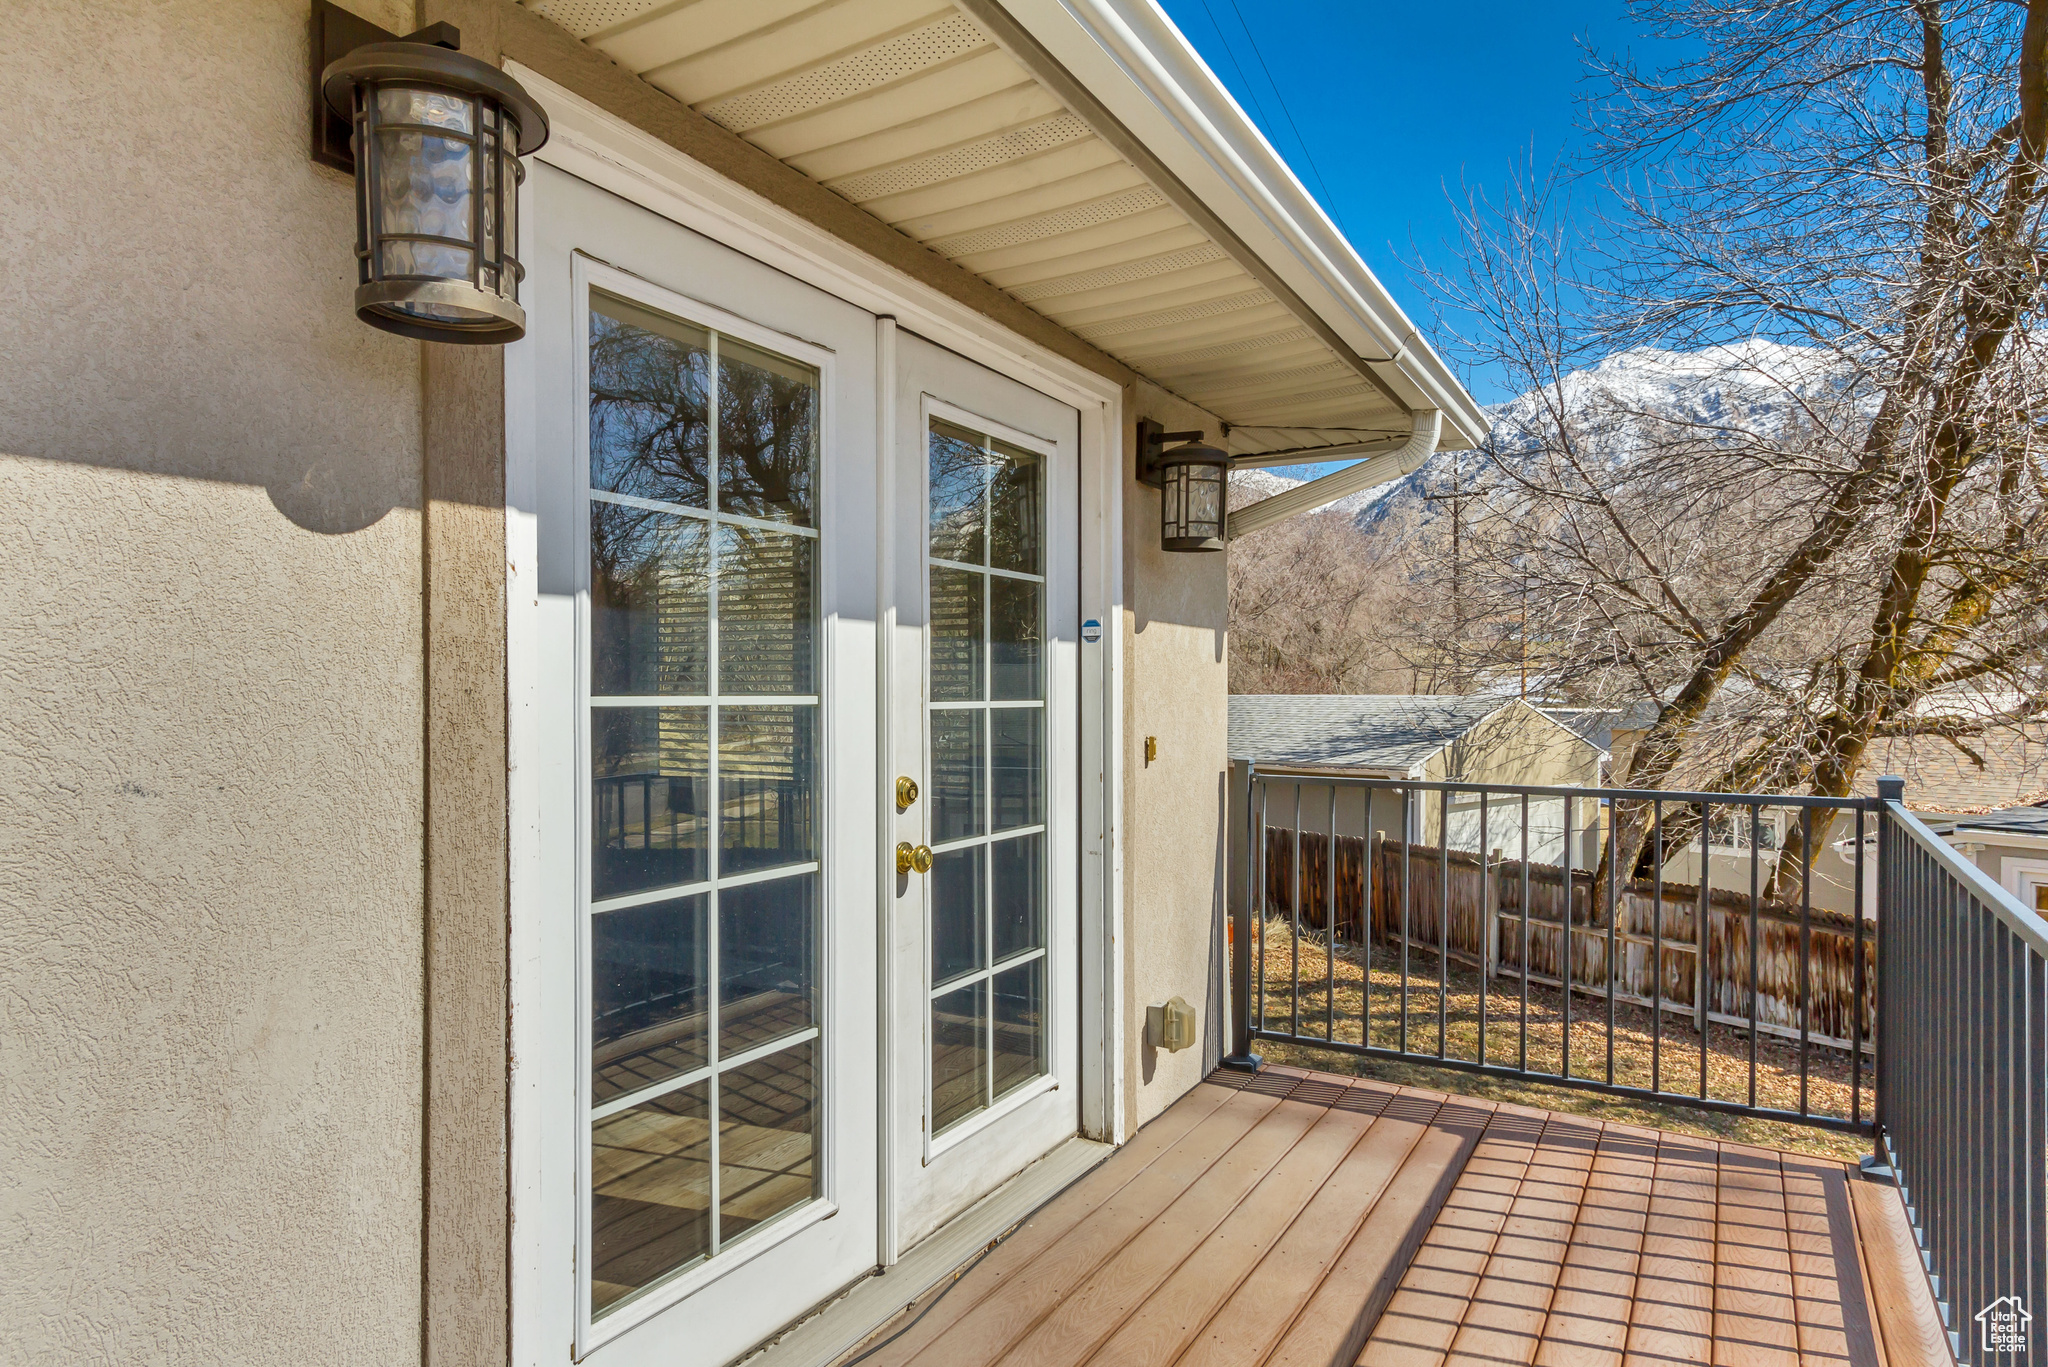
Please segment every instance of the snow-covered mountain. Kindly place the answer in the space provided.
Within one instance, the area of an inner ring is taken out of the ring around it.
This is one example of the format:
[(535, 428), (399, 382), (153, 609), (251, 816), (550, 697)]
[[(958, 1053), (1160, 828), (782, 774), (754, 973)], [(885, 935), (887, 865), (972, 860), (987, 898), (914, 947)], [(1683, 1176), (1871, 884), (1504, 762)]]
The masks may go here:
[[(1624, 459), (1633, 434), (1652, 421), (1765, 434), (1778, 427), (1806, 400), (1818, 398), (1840, 386), (1843, 371), (1839, 354), (1824, 349), (1755, 340), (1685, 352), (1643, 347), (1616, 352), (1589, 369), (1570, 373), (1550, 392), (1533, 391), (1488, 409), (1495, 446), (1506, 457), (1530, 448), (1547, 423), (1550, 407), (1560, 404), (1588, 428), (1590, 440)], [(1323, 509), (1350, 513), (1362, 526), (1378, 524), (1400, 512), (1427, 515), (1423, 493), (1447, 486), (1452, 453), (1440, 453), (1406, 479), (1357, 493)], [(1302, 482), (1264, 469), (1232, 475), (1232, 504), (1237, 507)]]

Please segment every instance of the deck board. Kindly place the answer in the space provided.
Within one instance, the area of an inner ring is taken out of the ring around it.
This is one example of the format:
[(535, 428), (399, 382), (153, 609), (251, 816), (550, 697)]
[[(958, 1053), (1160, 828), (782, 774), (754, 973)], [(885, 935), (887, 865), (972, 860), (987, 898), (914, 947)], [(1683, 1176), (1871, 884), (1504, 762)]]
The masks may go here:
[(1490, 1120), (1485, 1133), (1378, 1322), (1358, 1362), (1368, 1367), (1423, 1367), (1443, 1361), (1456, 1336), (1502, 1230), (1506, 1227), (1521, 1185), (1537, 1155), (1545, 1122), (1544, 1114), (1517, 1107), (1499, 1107)]
[(1784, 1192), (1777, 1154), (1737, 1145), (1723, 1145), (1718, 1171), (1714, 1329), (1714, 1367), (1797, 1367), (1800, 1357), (1786, 1229)]
[(1479, 1362), (1537, 1367), (1914, 1367), (1933, 1358), (1892, 1346), (1930, 1335), (1882, 1302), (1913, 1287), (1896, 1265), (1904, 1212), (1845, 1164), (1369, 1081), (1271, 1067), (1254, 1076), (1216, 1074), (1014, 1231), (969, 1270), (858, 1348), (862, 1367), (1422, 1367)]
[(1884, 1355), (1890, 1367), (1931, 1367), (1953, 1363), (1935, 1299), (1919, 1263), (1919, 1254), (1897, 1189), (1852, 1181), (1849, 1192), (1868, 1272), (1869, 1287), (1881, 1335)]
[(1535, 1357), (1584, 1203), (1586, 1187), (1600, 1135), (1599, 1125), (1575, 1118), (1556, 1116), (1547, 1118), (1542, 1141), (1526, 1173), (1448, 1354), (1451, 1360), (1530, 1364)]
[[(1345, 1163), (1375, 1123), (1382, 1094), (1337, 1085), (1322, 1116), (1279, 1164), (1274, 1166), (1205, 1241), (1195, 1246), (1160, 1286), (1132, 1308), (1089, 1360), (1121, 1367), (1162, 1367), (1177, 1361), (1214, 1312), (1265, 1259)], [(1289, 1101), (1301, 1100), (1317, 1083), (1304, 1083)]]
[[(940, 1346), (929, 1361), (994, 1360), (1015, 1338), (1058, 1304), (1074, 1285), (1151, 1224), (1174, 1199), (1191, 1187), (1280, 1101), (1283, 1089), (1270, 1086), (1232, 1091), (1207, 1117), (1097, 1206), (1074, 1217), (1057, 1203), (1041, 1215), (1039, 1247), (1020, 1251), (991, 1268), (1016, 1239), (1006, 1242), (977, 1272), (974, 1286), (941, 1305), (909, 1334), (868, 1360), (877, 1367), (916, 1362), (929, 1347)], [(1127, 1167), (1113, 1159), (1097, 1170), (1105, 1186)]]
[(1280, 1101), (1251, 1132), (1133, 1239), (1068, 1293), (999, 1360), (1041, 1367), (1069, 1367), (1087, 1360), (1109, 1331), (1158, 1291), (1183, 1261), (1218, 1231), (1274, 1170), (1282, 1167), (1328, 1112), (1328, 1107), (1292, 1095)]
[(1655, 1170), (1657, 1139), (1655, 1132), (1623, 1125), (1603, 1125), (1583, 1207), (1558, 1282), (1536, 1360), (1538, 1367), (1614, 1367), (1622, 1361), (1636, 1286)]
[(1407, 1104), (1432, 1110), (1426, 1130), (1403, 1161), (1387, 1191), (1377, 1201), (1305, 1305), (1264, 1359), (1249, 1356), (1222, 1362), (1262, 1362), (1268, 1367), (1323, 1367), (1355, 1361), (1366, 1340), (1480, 1144), (1498, 1109), (1488, 1103), (1407, 1091), (1388, 1105), (1389, 1116)]
[(1663, 1367), (1667, 1364), (1696, 1364), (1708, 1361), (1712, 1354), (1717, 1146), (1710, 1142), (1663, 1133), (1659, 1143), (1624, 1361), (1627, 1367)]
[(1375, 1111), (1374, 1122), (1282, 1238), (1199, 1329), (1179, 1361), (1182, 1367), (1223, 1367), (1262, 1359), (1297, 1321), (1393, 1187), (1397, 1175), (1407, 1169), (1419, 1143), (1429, 1135), (1442, 1106), (1434, 1100), (1371, 1084), (1360, 1084), (1360, 1091)]

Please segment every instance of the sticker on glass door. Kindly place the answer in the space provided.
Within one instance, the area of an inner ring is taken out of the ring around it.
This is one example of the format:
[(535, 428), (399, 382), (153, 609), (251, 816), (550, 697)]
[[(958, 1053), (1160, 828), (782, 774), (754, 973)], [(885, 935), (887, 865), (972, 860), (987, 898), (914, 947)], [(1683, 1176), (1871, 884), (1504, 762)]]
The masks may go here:
[(928, 423), (927, 659), (925, 723), (930, 794), (927, 820), (933, 859), (928, 881), (928, 1133), (933, 1139), (963, 1128), (1047, 1073), (1047, 735), (1045, 630), (1045, 458), (1040, 452), (933, 416)]

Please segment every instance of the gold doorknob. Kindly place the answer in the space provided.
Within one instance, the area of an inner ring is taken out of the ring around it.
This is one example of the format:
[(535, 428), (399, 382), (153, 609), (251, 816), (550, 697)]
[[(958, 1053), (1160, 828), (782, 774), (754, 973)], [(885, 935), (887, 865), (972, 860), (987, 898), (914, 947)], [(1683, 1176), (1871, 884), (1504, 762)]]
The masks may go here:
[(919, 784), (910, 776), (899, 776), (896, 781), (895, 788), (896, 805), (901, 812), (917, 802), (920, 793)]
[(921, 874), (927, 873), (932, 866), (934, 857), (930, 846), (913, 844), (901, 841), (896, 848), (896, 868), (899, 875), (914, 872)]

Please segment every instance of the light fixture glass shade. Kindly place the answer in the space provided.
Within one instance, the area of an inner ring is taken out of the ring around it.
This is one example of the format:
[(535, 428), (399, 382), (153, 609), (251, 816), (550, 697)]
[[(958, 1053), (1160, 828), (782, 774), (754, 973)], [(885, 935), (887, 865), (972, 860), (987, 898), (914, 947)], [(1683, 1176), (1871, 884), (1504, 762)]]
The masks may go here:
[(1157, 458), (1156, 470), (1162, 492), (1162, 548), (1171, 552), (1203, 552), (1224, 550), (1228, 456), (1214, 447), (1197, 444), (1166, 451)]
[(391, 42), (361, 46), (328, 66), (321, 81), (327, 102), (351, 121), (357, 193), (358, 316), (375, 327), (424, 340), (501, 344), (521, 338), (526, 322), (518, 291), (525, 270), (518, 259), (516, 197), (524, 173), (518, 157), (538, 149), (549, 133), (545, 114), (517, 82), (483, 61), (427, 43)]

